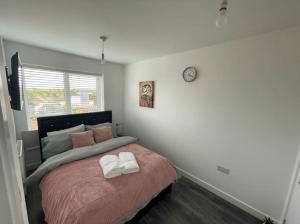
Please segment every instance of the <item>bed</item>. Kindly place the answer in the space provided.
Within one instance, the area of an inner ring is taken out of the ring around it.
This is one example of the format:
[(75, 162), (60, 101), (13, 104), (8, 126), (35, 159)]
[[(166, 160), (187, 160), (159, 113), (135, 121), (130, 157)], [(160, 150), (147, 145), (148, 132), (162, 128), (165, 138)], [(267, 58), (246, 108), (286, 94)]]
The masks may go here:
[[(26, 185), (40, 180), (40, 187), (42, 194), (42, 205), (45, 215), (45, 221), (49, 224), (96, 224), (125, 223), (130, 220), (149, 203), (152, 199), (156, 198), (176, 181), (176, 171), (170, 162), (164, 157), (145, 148), (137, 143), (137, 139), (125, 135), (124, 137), (114, 138), (98, 144), (94, 147), (68, 151), (54, 156), (45, 160), (42, 149), (41, 151), (42, 165), (30, 176), (26, 180)], [(80, 124), (91, 125), (102, 123), (112, 122), (112, 111), (99, 112), (82, 114), (57, 116), (38, 118), (39, 135), (41, 147), (43, 137), (47, 136), (47, 132), (69, 128)], [(140, 167), (140, 172), (136, 173), (123, 175), (112, 179), (105, 179), (98, 162), (101, 157), (107, 154), (117, 154), (124, 151), (133, 152)]]

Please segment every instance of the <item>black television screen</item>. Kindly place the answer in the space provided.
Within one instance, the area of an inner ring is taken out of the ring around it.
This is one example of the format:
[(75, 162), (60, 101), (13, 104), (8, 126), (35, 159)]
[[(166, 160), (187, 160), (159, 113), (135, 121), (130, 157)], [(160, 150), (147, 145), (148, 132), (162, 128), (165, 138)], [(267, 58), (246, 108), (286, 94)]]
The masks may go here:
[(11, 108), (15, 110), (22, 110), (22, 74), (21, 65), (18, 53), (17, 51), (12, 57), (11, 60), (11, 74), (9, 74), (7, 67), (6, 69), (7, 81), (8, 85), (8, 89), (9, 91)]

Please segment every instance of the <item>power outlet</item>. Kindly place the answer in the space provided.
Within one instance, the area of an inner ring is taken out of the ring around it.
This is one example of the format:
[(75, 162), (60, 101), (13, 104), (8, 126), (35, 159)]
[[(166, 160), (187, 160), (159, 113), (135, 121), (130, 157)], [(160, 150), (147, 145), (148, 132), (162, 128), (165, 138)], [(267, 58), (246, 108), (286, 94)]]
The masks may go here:
[(228, 175), (230, 174), (230, 169), (220, 166), (217, 166), (217, 169), (218, 171)]

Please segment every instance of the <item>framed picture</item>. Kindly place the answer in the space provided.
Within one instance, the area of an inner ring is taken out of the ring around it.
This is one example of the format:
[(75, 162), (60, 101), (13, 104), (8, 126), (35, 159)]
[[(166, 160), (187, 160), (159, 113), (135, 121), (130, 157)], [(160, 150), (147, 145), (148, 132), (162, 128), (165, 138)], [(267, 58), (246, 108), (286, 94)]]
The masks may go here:
[(144, 107), (153, 108), (154, 104), (154, 81), (143, 81), (139, 83), (139, 106)]

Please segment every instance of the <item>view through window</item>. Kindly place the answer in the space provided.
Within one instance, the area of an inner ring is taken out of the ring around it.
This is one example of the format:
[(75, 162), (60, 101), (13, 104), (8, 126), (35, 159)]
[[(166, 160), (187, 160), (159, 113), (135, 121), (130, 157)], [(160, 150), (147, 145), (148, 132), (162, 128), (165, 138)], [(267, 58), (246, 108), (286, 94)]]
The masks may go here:
[(101, 109), (100, 75), (74, 74), (64, 72), (40, 69), (24, 68), (24, 91), (28, 120), (31, 130), (37, 130), (37, 117), (44, 116), (48, 116), (72, 113), (81, 113), (97, 111)]

